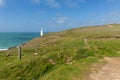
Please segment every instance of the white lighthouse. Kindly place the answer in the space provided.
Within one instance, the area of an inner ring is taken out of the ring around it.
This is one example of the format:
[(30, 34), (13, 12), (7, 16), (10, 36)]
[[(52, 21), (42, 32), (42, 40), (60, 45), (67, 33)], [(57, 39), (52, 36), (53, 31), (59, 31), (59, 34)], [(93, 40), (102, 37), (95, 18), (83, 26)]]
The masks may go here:
[(43, 36), (43, 29), (41, 29), (40, 34), (40, 36)]

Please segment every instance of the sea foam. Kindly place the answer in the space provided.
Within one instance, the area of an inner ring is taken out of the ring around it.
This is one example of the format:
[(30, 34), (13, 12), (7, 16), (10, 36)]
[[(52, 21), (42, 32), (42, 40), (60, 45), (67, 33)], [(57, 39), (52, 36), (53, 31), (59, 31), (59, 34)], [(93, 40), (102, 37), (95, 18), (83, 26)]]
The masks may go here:
[(0, 49), (0, 51), (5, 51), (9, 49), (7, 49)]

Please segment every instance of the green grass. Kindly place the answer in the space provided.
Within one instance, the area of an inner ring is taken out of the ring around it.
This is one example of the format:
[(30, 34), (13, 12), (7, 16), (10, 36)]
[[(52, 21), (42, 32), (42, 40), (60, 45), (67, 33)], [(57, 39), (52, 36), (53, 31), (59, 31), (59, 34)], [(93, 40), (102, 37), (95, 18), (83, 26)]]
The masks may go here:
[[(22, 46), (22, 60), (18, 60), (17, 57), (17, 48), (6, 51), (4, 51), (0, 52), (0, 80), (88, 80), (91, 66), (96, 62), (101, 63), (100, 60), (104, 57), (119, 57), (120, 55), (120, 25), (118, 24), (110, 24), (112, 25), (107, 25), (91, 27), (85, 27), (73, 29), (68, 30), (60, 32), (52, 33), (42, 36), (44, 37), (34, 39), (31, 41)], [(12, 56), (7, 56), (8, 52)]]

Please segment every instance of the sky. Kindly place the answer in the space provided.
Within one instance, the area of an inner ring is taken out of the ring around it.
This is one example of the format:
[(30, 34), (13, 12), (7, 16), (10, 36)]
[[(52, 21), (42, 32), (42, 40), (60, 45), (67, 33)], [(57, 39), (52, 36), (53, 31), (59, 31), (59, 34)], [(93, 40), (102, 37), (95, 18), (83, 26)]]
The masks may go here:
[(84, 26), (100, 25), (107, 24), (116, 23), (120, 23), (120, 0), (0, 0), (0, 32), (39, 32), (42, 27), (44, 31), (49, 32), (56, 31), (60, 31), (68, 29), (73, 28)]

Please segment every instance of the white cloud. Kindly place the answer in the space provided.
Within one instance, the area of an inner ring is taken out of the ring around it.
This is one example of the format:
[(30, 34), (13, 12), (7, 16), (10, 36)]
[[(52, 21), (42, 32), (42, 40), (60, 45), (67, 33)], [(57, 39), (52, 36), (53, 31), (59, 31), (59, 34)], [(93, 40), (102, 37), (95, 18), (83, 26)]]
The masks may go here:
[(77, 6), (77, 3), (75, 2), (69, 2), (67, 3), (69, 7), (73, 7)]
[(113, 0), (106, 0), (107, 2), (111, 2)]
[(41, 1), (39, 0), (34, 0), (35, 3), (39, 3)]
[(70, 7), (76, 7), (76, 6), (80, 4), (78, 3), (84, 3), (86, 1), (84, 0), (64, 0), (65, 4)]
[(107, 0), (108, 3), (119, 1), (120, 0)]
[(71, 24), (70, 18), (62, 16), (55, 16), (55, 17), (48, 19), (49, 20), (45, 22), (47, 23), (43, 24), (44, 26), (57, 27), (70, 26), (71, 25), (70, 22)]
[(107, 2), (113, 2), (115, 0), (107, 0)]
[(110, 12), (101, 16), (99, 20), (94, 20), (94, 23), (100, 23), (107, 24), (112, 23), (116, 23), (120, 22), (120, 12), (115, 11), (111, 11), (113, 12)]
[(0, 0), (0, 6), (5, 6), (5, 0)]
[(42, 1), (40, 0), (31, 0), (31, 2), (38, 4)]
[(68, 20), (68, 18), (66, 17), (62, 17), (58, 18), (59, 19), (55, 22), (58, 24), (65, 24)]
[(46, 0), (47, 4), (52, 7), (59, 8), (60, 6), (60, 4), (55, 0)]
[(51, 7), (55, 8), (59, 8), (64, 5), (70, 7), (76, 7), (76, 6), (80, 4), (78, 3), (83, 3), (87, 0), (60, 0), (62, 1), (56, 0), (29, 0), (33, 3), (38, 3), (36, 4), (41, 3), (46, 4)]

